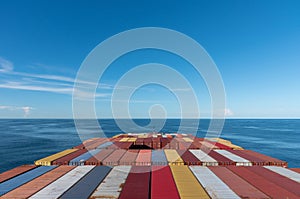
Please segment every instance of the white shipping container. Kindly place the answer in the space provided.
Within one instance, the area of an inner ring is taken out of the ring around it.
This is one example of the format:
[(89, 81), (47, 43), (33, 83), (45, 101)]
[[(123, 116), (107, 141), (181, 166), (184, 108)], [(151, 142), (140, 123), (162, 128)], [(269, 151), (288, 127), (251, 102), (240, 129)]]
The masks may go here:
[(227, 199), (239, 199), (240, 197), (236, 194), (221, 180), (207, 167), (197, 166), (190, 166), (190, 168), (193, 173), (196, 177), (200, 183), (207, 192), (212, 199), (220, 199), (218, 198)]
[(118, 198), (122, 188), (122, 184), (124, 184), (131, 169), (131, 166), (115, 166), (112, 170), (106, 177), (103, 181), (94, 192), (94, 193), (89, 197), (94, 199), (99, 198), (103, 198), (116, 199)]
[(213, 158), (204, 152), (205, 151), (194, 149), (195, 150), (190, 149), (189, 151), (195, 155), (202, 163), (203, 166), (218, 166), (218, 162)]
[(231, 160), (235, 162), (236, 164), (236, 166), (252, 166), (252, 163), (248, 160), (232, 153), (226, 150), (214, 150), (214, 151)]
[(300, 174), (298, 173), (283, 167), (275, 166), (263, 166), (266, 168), (274, 172), (286, 177), (299, 183), (300, 183)]
[(54, 199), (58, 198), (71, 187), (96, 166), (78, 166), (57, 180), (48, 185), (32, 196), (31, 195), (30, 199)]

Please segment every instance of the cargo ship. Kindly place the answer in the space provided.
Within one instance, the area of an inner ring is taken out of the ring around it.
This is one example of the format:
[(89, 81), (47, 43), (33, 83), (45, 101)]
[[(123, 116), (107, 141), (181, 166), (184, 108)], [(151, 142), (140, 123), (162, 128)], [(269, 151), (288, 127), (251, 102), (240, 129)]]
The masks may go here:
[(287, 162), (252, 151), (241, 147), (221, 138), (200, 138), (187, 134), (176, 134), (153, 133), (133, 134), (120, 134), (110, 138), (94, 138), (85, 141), (81, 144), (36, 161), (31, 165), (23, 165), (0, 174), (0, 196), (4, 199), (19, 199), (23, 198), (40, 199), (53, 199), (57, 198), (66, 199), (167, 199), (194, 199), (211, 198), (215, 199), (254, 198), (274, 198), (287, 199), (300, 198), (300, 168), (288, 168)]

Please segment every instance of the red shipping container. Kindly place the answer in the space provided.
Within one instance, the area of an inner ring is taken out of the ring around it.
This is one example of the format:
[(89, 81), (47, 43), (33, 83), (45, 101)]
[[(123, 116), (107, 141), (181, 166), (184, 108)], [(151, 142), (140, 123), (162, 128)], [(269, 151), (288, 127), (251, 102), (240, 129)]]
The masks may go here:
[(235, 165), (235, 162), (227, 158), (216, 152), (212, 150), (208, 152), (209, 157), (210, 156), (217, 161), (219, 162), (217, 163), (221, 166), (231, 165)]
[(120, 194), (119, 199), (148, 199), (149, 197), (150, 192), (149, 188), (151, 175), (151, 168), (148, 166), (132, 166), (131, 170), (124, 184), (124, 186)]
[(30, 170), (35, 168), (37, 166), (33, 165), (23, 165), (18, 167), (17, 167), (13, 169), (7, 171), (0, 174), (0, 183), (1, 183), (9, 179), (26, 172)]
[(279, 166), (288, 167), (287, 162), (281, 160), (262, 154), (249, 150), (241, 150), (242, 153), (248, 154), (254, 156), (263, 160), (266, 162), (268, 162), (269, 165)]
[(201, 161), (193, 155), (190, 151), (186, 150), (177, 150), (177, 152), (180, 156), (182, 160), (183, 160), (185, 165), (201, 165)]
[(243, 151), (245, 150), (230, 150), (230, 152), (237, 155), (250, 161), (254, 165), (261, 166), (268, 165), (271, 164), (267, 161), (257, 157), (255, 155), (251, 155), (244, 152)]
[(89, 150), (85, 149), (80, 149), (76, 151), (60, 158), (53, 161), (52, 164), (53, 165), (68, 165), (70, 160), (71, 160), (87, 152)]
[(125, 154), (126, 150), (121, 149), (117, 149), (119, 150), (116, 150), (112, 153), (106, 158), (104, 159), (102, 163), (104, 164), (102, 165), (109, 165), (114, 166), (119, 164), (119, 161), (124, 154)]
[(100, 138), (96, 140), (97, 141), (92, 144), (90, 144), (84, 148), (90, 149), (94, 149), (98, 147), (102, 144), (109, 141), (107, 138)]
[(228, 166), (227, 168), (232, 171), (257, 188), (272, 198), (284, 198), (295, 199), (299, 199), (299, 196), (296, 195), (279, 186), (278, 185), (273, 183), (261, 176), (251, 171), (244, 167)]
[(128, 150), (119, 161), (119, 164), (122, 165), (135, 165), (135, 161), (137, 156), (139, 152), (139, 150)]
[(273, 183), (299, 196), (300, 199), (300, 183), (297, 182), (281, 175), (263, 167), (247, 167), (247, 169), (263, 177)]
[(140, 150), (135, 161), (136, 163), (136, 165), (150, 166), (151, 164), (151, 150)]
[(152, 166), (151, 181), (151, 199), (180, 199), (180, 197), (171, 171), (169, 166)]
[(38, 177), (31, 181), (30, 181), (23, 185), (9, 192), (1, 197), (2, 198), (27, 198), (29, 197), (40, 190), (56, 180), (70, 171), (76, 167), (73, 166), (60, 166)]
[(262, 198), (269, 198), (268, 196), (243, 179), (225, 167), (215, 167), (213, 166), (208, 168), (215, 174), (232, 190), (239, 196), (242, 198), (251, 198), (255, 199)]
[(105, 158), (115, 151), (116, 150), (110, 149), (104, 149), (102, 150), (98, 153), (92, 157), (85, 161), (85, 165), (101, 165), (104, 163), (102, 163)]

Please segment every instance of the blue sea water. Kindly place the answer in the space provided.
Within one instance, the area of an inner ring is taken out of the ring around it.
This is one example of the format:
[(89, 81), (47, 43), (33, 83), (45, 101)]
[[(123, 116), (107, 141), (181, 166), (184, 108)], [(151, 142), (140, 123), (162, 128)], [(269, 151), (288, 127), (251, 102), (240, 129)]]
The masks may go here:
[[(11, 169), (22, 164), (31, 164), (36, 160), (82, 143), (75, 128), (74, 120), (69, 119), (0, 119), (0, 134), (1, 138), (0, 145), (0, 172)], [(289, 167), (300, 167), (300, 120), (276, 119), (231, 119), (226, 121), (221, 136), (222, 138), (230, 140), (235, 144), (242, 146), (243, 148), (253, 150), (288, 162)], [(109, 137), (123, 132), (118, 127), (114, 120), (107, 119), (105, 120), (98, 120), (106, 136)], [(82, 120), (81, 122), (85, 128), (86, 134), (86, 138), (92, 137), (96, 137), (100, 135), (95, 125), (90, 120)], [(177, 132), (179, 126), (181, 121), (178, 119), (168, 119), (163, 127), (162, 132), (170, 133)], [(210, 120), (206, 119), (200, 119), (198, 128), (195, 129), (198, 137), (202, 137), (206, 134)], [(187, 121), (183, 129), (184, 133), (188, 133), (194, 129), (189, 128), (198, 121), (195, 120), (185, 120)], [(154, 130), (142, 128), (136, 129), (128, 126), (128, 130), (132, 132), (149, 132)], [(146, 126), (150, 121), (146, 119), (139, 119), (134, 121), (141, 126)]]

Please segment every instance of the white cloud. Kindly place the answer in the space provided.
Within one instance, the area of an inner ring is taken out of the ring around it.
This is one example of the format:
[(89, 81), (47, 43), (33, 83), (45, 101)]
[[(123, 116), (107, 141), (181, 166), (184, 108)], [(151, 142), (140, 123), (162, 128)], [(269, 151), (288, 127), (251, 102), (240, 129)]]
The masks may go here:
[(35, 109), (34, 108), (29, 106), (24, 106), (20, 107), (16, 106), (0, 106), (0, 110), (4, 110), (15, 111), (22, 110), (24, 113), (24, 117), (26, 117), (30, 114), (31, 110)]
[(224, 112), (225, 116), (233, 116), (234, 114), (232, 110), (228, 108), (225, 108)]
[(13, 63), (1, 57), (0, 58), (0, 72), (8, 72), (13, 71)]
[(21, 108), (24, 112), (24, 117), (27, 117), (30, 113), (30, 111), (34, 108), (27, 106), (22, 107)]

